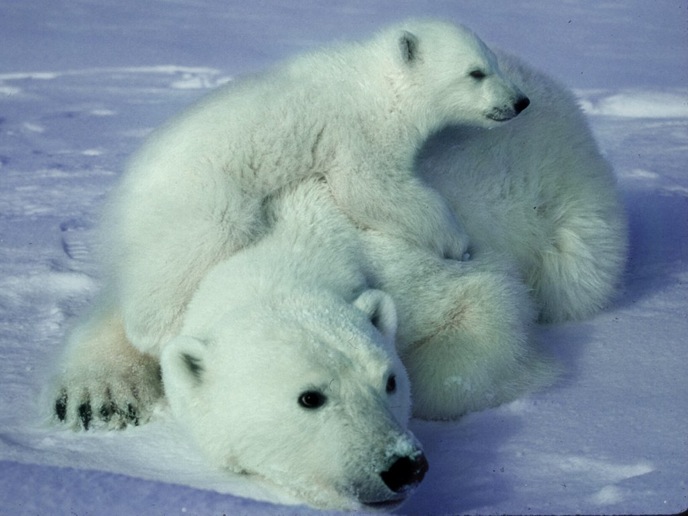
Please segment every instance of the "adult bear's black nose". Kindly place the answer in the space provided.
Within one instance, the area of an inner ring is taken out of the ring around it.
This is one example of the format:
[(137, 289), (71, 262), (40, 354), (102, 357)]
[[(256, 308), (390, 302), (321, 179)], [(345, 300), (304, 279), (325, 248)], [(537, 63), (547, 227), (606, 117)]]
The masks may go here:
[(407, 456), (398, 458), (389, 469), (380, 474), (383, 481), (390, 490), (396, 493), (399, 493), (417, 485), (422, 481), (429, 468), (427, 460), (422, 452), (412, 457)]
[(518, 99), (514, 105), (514, 108), (517, 114), (521, 113), (524, 110), (529, 106), (530, 102), (529, 98), (525, 96), (523, 96)]

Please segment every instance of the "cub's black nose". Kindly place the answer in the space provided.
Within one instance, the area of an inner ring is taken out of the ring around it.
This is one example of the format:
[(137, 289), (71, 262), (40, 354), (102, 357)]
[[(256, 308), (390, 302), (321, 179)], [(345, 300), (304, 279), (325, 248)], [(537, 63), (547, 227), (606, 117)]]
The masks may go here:
[(380, 474), (383, 481), (391, 491), (398, 493), (417, 485), (422, 481), (429, 467), (427, 460), (423, 453), (421, 453), (411, 458), (407, 456), (398, 458), (389, 469)]
[(521, 113), (524, 110), (529, 106), (530, 102), (529, 98), (525, 96), (524, 96), (520, 98), (519, 98), (514, 105), (514, 108), (517, 114)]

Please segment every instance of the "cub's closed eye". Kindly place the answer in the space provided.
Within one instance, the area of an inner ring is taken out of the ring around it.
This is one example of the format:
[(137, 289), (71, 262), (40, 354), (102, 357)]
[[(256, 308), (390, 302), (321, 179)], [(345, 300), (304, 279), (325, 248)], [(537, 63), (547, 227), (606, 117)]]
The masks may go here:
[(391, 374), (388, 379), (386, 385), (386, 393), (391, 394), (395, 392), (397, 387), (396, 382), (396, 376), (393, 374)]
[(318, 391), (306, 391), (299, 396), (298, 401), (299, 405), (304, 408), (311, 410), (320, 408), (326, 403), (327, 399), (325, 395)]
[(481, 70), (478, 69), (474, 70), (469, 73), (470, 77), (471, 77), (478, 80), (483, 79), (486, 77), (486, 73)]

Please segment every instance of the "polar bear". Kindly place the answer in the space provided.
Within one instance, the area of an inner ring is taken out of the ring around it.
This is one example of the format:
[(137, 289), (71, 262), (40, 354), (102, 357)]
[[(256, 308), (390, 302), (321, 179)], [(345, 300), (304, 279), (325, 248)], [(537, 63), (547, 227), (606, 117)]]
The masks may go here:
[[(225, 394), (244, 384), (240, 379), (221, 378), (223, 360), (215, 343), (236, 337), (255, 345), (257, 360), (249, 353), (231, 357), (249, 369), (256, 367), (280, 374), (281, 361), (289, 362), (289, 349), (306, 353), (314, 371), (324, 365), (309, 345), (281, 347), (279, 363), (264, 364), (267, 351), (261, 343), (283, 337), (335, 346), (332, 356), (343, 356), (336, 344), (326, 340), (321, 328), (310, 325), (310, 315), (327, 319), (332, 336), (353, 331), (366, 350), (360, 361), (388, 365), (375, 377), (360, 372), (362, 385), (378, 384), (394, 370), (396, 387), (406, 401), (406, 377), (388, 345), (392, 332), (392, 297), (397, 313), (396, 348), (410, 378), (414, 415), (443, 420), (508, 401), (528, 390), (552, 380), (552, 368), (534, 349), (529, 330), (538, 312), (542, 321), (582, 317), (607, 303), (624, 266), (625, 240), (624, 222), (609, 168), (602, 159), (571, 95), (563, 87), (511, 57), (500, 54), (490, 67), (468, 73), (477, 86), (502, 66), (516, 85), (538, 102), (508, 125), (524, 122), (512, 132), (507, 126), (486, 130), (472, 128), (473, 120), (432, 137), (415, 164), (418, 176), (442, 192), (471, 241), (468, 245), (470, 260), (447, 259), (430, 243), (424, 245), (392, 228), (363, 223), (343, 207), (336, 177), (319, 173), (324, 183), (307, 178), (271, 192), (261, 203), (259, 231), (245, 241), (248, 248), (235, 252), (208, 245), (208, 256), (196, 255), (216, 228), (210, 213), (197, 204), (161, 194), (171, 205), (159, 213), (169, 219), (141, 218), (140, 238), (155, 236), (161, 243), (198, 225), (199, 237), (169, 256), (169, 275), (191, 290), (187, 298), (160, 309), (178, 315), (154, 340), (169, 344), (150, 346), (146, 338), (139, 342), (126, 324), (128, 314), (123, 305), (135, 292), (107, 290), (93, 312), (70, 336), (54, 409), (58, 418), (79, 428), (103, 423), (113, 428), (146, 421), (154, 401), (162, 395), (159, 368), (161, 352), (166, 395), (183, 421), (186, 417), (199, 444), (226, 466), (271, 476), (258, 467), (275, 459), (276, 471), (295, 460), (304, 476), (313, 468), (330, 488), (326, 497), (347, 508), (357, 503), (394, 502), (419, 481), (425, 468), (418, 448), (405, 430), (403, 410), (392, 417), (380, 416), (386, 398), (376, 398), (375, 421), (382, 419), (395, 437), (376, 443), (386, 458), (361, 474), (375, 477), (374, 493), (364, 492), (341, 463), (324, 472), (316, 457), (282, 456), (270, 446), (270, 456), (260, 455), (258, 444), (237, 438), (243, 434), (213, 434), (210, 411), (216, 411)], [(268, 316), (249, 306), (231, 311), (231, 325), (222, 325), (226, 304), (213, 304), (213, 292), (234, 301), (255, 300), (263, 284), (275, 287), (291, 275), (297, 309), (265, 303)], [(316, 225), (304, 198), (302, 204), (287, 201), (302, 188), (318, 199), (316, 215), (331, 214)], [(311, 282), (305, 260), (330, 248), (335, 249)], [(270, 376), (261, 374), (246, 380), (242, 397), (250, 398)], [(205, 184), (209, 207), (226, 194), (220, 181)], [(395, 484), (401, 495), (378, 479), (384, 473), (412, 480)], [(183, 415), (195, 385), (200, 402), (193, 406), (194, 418)], [(125, 254), (111, 277), (119, 279), (123, 268), (137, 266)], [(297, 236), (319, 227), (327, 228), (306, 245)], [(278, 250), (272, 270), (256, 254), (269, 256), (270, 245)], [(310, 393), (318, 406), (323, 388), (304, 390), (299, 383), (298, 396)], [(236, 438), (250, 448), (256, 459), (227, 444)], [(297, 288), (303, 282), (304, 288), (323, 291), (306, 302)], [(291, 260), (282, 269), (281, 253), (296, 253), (305, 261)], [(277, 329), (270, 323), (283, 313), (294, 319)], [(289, 486), (307, 498), (315, 495), (302, 486)], [(303, 217), (290, 231), (280, 222)], [(176, 262), (177, 254), (192, 256), (193, 263)], [(249, 274), (252, 266), (264, 272), (267, 278)], [(420, 51), (422, 38), (418, 35), (412, 52)], [(227, 263), (242, 264), (238, 276)], [(397, 444), (405, 451), (386, 457)], [(331, 195), (316, 194), (325, 183)], [(142, 279), (150, 270), (130, 271)], [(152, 311), (161, 298), (149, 297)], [(151, 243), (132, 240), (147, 251)], [(189, 212), (193, 207), (204, 214), (200, 217)], [(347, 478), (343, 488), (334, 477)]]
[(465, 413), (504, 403), (534, 388), (551, 383), (557, 370), (534, 351), (528, 327), (535, 317), (544, 323), (580, 319), (594, 314), (612, 300), (623, 275), (628, 243), (627, 223), (611, 168), (600, 152), (573, 95), (561, 84), (511, 55), (496, 50), (499, 68), (531, 98), (531, 107), (510, 123), (490, 130), (464, 126), (451, 127), (432, 137), (420, 153), (416, 166), (421, 177), (444, 194), (470, 237), (471, 260), (448, 267), (434, 256), (374, 231), (364, 233), (378, 287), (393, 296), (400, 316), (396, 343), (411, 380), (415, 416), (433, 419), (454, 419)]
[(311, 177), (325, 177), (339, 207), (359, 227), (395, 235), (417, 247), (459, 259), (465, 255), (468, 240), (443, 197), (414, 175), (414, 155), (429, 133), (451, 122), (492, 127), (513, 118), (529, 104), (526, 96), (501, 74), (493, 54), (470, 30), (442, 22), (410, 21), (384, 30), (367, 42), (343, 45), (300, 57), (267, 74), (244, 80), (220, 90), (155, 132), (133, 158), (107, 207), (101, 230), (106, 285), (91, 312), (68, 336), (55, 408), (58, 419), (86, 427), (100, 419), (115, 427), (147, 420), (153, 401), (162, 395), (161, 385), (154, 380), (162, 347), (178, 333), (187, 303), (209, 268), (258, 239), (270, 228), (266, 216), (273, 198), (285, 184)]
[(111, 294), (124, 322), (126, 334), (140, 351), (158, 355), (163, 344), (177, 333), (184, 309), (201, 278), (212, 265), (259, 238), (267, 229), (264, 213), (265, 204), (283, 186), (313, 175), (326, 177), (339, 207), (359, 226), (395, 235), (444, 256), (462, 259), (468, 240), (444, 199), (414, 175), (414, 156), (430, 134), (450, 123), (494, 127), (514, 117), (529, 105), (527, 97), (501, 73), (492, 52), (468, 29), (442, 22), (411, 20), (384, 30), (367, 42), (339, 45), (296, 58), (265, 74), (230, 83), (154, 132), (132, 160), (111, 200), (105, 217), (106, 257)]
[(483, 249), (502, 252), (512, 257), (536, 301), (540, 321), (551, 322), (582, 319), (597, 312), (611, 301), (621, 280), (627, 255), (628, 239), (627, 221), (611, 167), (601, 154), (575, 98), (566, 87), (515, 57), (496, 49), (499, 69), (531, 98), (531, 107), (511, 122), (489, 130), (463, 125), (446, 129), (429, 140), (420, 154), (417, 169), (421, 177), (445, 196), (470, 237), (472, 251)]
[[(420, 402), (413, 405), (414, 413), (430, 418), (444, 418), (504, 402), (553, 378), (550, 364), (539, 356), (528, 337), (534, 313), (527, 288), (507, 259), (481, 251), (468, 261), (447, 260), (394, 235), (359, 229), (339, 210), (326, 182), (311, 178), (281, 191), (273, 200), (266, 216), (272, 229), (264, 238), (210, 269), (189, 303), (180, 332), (162, 351), (161, 364), (165, 394), (173, 411), (208, 458), (222, 468), (259, 476), (289, 490), (296, 497), (318, 507), (337, 509), (391, 507), (404, 501), (422, 479), (429, 465), (406, 426), (411, 412), (410, 383), (397, 351), (397, 313), (392, 298), (374, 286), (403, 284), (408, 297), (401, 299), (399, 318), (422, 326), (405, 323), (398, 350), (404, 353), (404, 344), (422, 335), (436, 363), (431, 368), (440, 375), (416, 386)], [(447, 371), (454, 394), (446, 396), (442, 388)], [(407, 365), (417, 371), (428, 365), (409, 361)]]
[(161, 360), (164, 389), (171, 408), (208, 458), (224, 469), (258, 476), (286, 489), (301, 500), (323, 508), (391, 507), (402, 502), (422, 479), (428, 466), (421, 448), (407, 428), (410, 412), (409, 380), (394, 347), (396, 312), (391, 297), (370, 287), (357, 230), (336, 207), (326, 182), (311, 178), (279, 194), (268, 217), (274, 221), (274, 229), (256, 244), (248, 247), (212, 268), (203, 280), (188, 307), (180, 333), (165, 346)]
[(488, 130), (464, 125), (447, 128), (430, 138), (419, 154), (416, 166), (420, 176), (445, 196), (470, 238), (470, 260), (451, 265), (398, 239), (372, 230), (363, 234), (378, 287), (392, 295), (400, 315), (397, 333), (397, 347), (411, 380), (414, 416), (431, 419), (454, 419), (468, 412), (508, 402), (528, 391), (552, 382), (558, 369), (542, 358), (533, 345), (529, 325), (538, 318), (542, 323), (581, 319), (597, 312), (612, 300), (623, 275), (628, 243), (627, 223), (610, 165), (603, 158), (573, 95), (562, 85), (513, 56), (496, 49), (499, 68), (532, 100), (529, 108), (510, 123)]
[(110, 339), (87, 358), (70, 354), (67, 360), (88, 368), (79, 392), (64, 377), (56, 409), (60, 418), (84, 427), (116, 428), (146, 420), (154, 397), (162, 387), (171, 410), (207, 458), (221, 468), (266, 480), (290, 497), (314, 506), (333, 509), (392, 508), (402, 503), (422, 480), (429, 467), (421, 447), (407, 427), (411, 411), (410, 387), (406, 371), (395, 350), (396, 312), (390, 296), (374, 287), (359, 230), (337, 207), (328, 184), (322, 178), (310, 178), (280, 190), (265, 211), (271, 230), (261, 239), (214, 266), (204, 277), (189, 303), (178, 334), (165, 345), (159, 359), (142, 355), (126, 340), (121, 322), (102, 321), (103, 312), (97, 312), (78, 330), (89, 333), (99, 329)]

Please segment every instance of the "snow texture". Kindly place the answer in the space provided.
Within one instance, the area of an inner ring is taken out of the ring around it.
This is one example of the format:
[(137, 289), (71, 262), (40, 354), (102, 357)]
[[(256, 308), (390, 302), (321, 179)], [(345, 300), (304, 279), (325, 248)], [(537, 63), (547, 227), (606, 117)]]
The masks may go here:
[(688, 386), (684, 372), (688, 354), (688, 11), (685, 0), (604, 2), (594, 0), (543, 2), (534, 0), (438, 2), (367, 0), (331, 3), (309, 0), (248, 2), (213, 0), (30, 0), (0, 5), (0, 396), (0, 514), (303, 514), (308, 509), (273, 504), (284, 500), (259, 483), (213, 470), (186, 440), (167, 411), (161, 410), (150, 425), (113, 433), (73, 433), (51, 423), (46, 416), (45, 383), (66, 328), (94, 297), (99, 281), (91, 250), (93, 230), (103, 198), (116, 180), (125, 159), (152, 128), (217, 84), (333, 39), (357, 38), (388, 22), (409, 16), (438, 16), (469, 25), (489, 43), (506, 48), (571, 86), (579, 97), (602, 148), (614, 166), (630, 217), (631, 247), (624, 288), (612, 307), (591, 320), (538, 328), (541, 345), (563, 365), (565, 374), (555, 386), (501, 407), (468, 416), (456, 422), (412, 422), (412, 429), (424, 444), (431, 467), (425, 481), (412, 499), (397, 512), (408, 514), (674, 513), (688, 508)]

